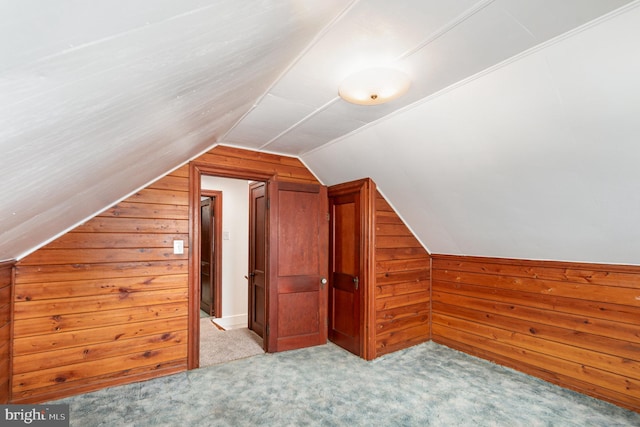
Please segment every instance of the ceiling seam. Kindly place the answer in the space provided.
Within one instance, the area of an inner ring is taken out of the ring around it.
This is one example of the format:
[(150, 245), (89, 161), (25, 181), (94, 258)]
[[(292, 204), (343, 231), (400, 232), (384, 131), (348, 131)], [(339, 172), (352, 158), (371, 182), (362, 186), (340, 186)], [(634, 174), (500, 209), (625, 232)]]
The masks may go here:
[[(177, 14), (157, 21), (152, 23), (148, 22), (144, 25), (140, 25), (125, 31), (119, 32), (119, 33), (97, 39), (64, 49), (52, 54), (39, 58), (35, 61), (31, 61), (28, 65), (35, 64), (52, 59), (79, 50), (113, 40), (145, 29), (152, 25), (157, 25), (163, 23), (168, 22), (210, 9), (215, 7), (215, 5), (208, 5)], [(4, 72), (11, 71), (21, 66), (2, 71)]]
[[(337, 15), (322, 28), (299, 54), (294, 59), (266, 89), (263, 94), (258, 97), (249, 110), (238, 119), (218, 140), (224, 140), (258, 105), (269, 93), (274, 86), (282, 80), (282, 79), (318, 41), (324, 37), (335, 24), (351, 11), (351, 9), (361, 0), (351, 0), (351, 2)], [(269, 144), (269, 140), (265, 145)]]
[(312, 112), (308, 114), (298, 121), (274, 137), (258, 148), (258, 149), (262, 149), (274, 143), (278, 139), (284, 135), (288, 133), (303, 123), (307, 121), (317, 114), (327, 109), (341, 98), (335, 97)]
[[(437, 30), (421, 42), (415, 47), (405, 51), (394, 60), (399, 61), (416, 53), (431, 43), (447, 33), (495, 1), (496, 0), (482, 0)], [(339, 99), (338, 96), (310, 113), (297, 122), (278, 134), (257, 149), (264, 149), (278, 140), (278, 139), (291, 132), (305, 122), (309, 120), (319, 113), (325, 110)], [(367, 126), (368, 124), (377, 122), (377, 119), (372, 122), (366, 123), (362, 126), (349, 133), (350, 134)], [(257, 107), (255, 104), (250, 111)], [(300, 154), (306, 154), (306, 152)]]
[(447, 33), (495, 1), (496, 0), (482, 0), (438, 29), (421, 42), (419, 43), (413, 48), (407, 50), (398, 56), (395, 60), (398, 61), (406, 58), (416, 53)]
[[(17, 71), (29, 71), (30, 67), (34, 67), (43, 62), (89, 47), (114, 40), (124, 36), (145, 30), (151, 26), (155, 26), (176, 20), (197, 13), (210, 9), (214, 6), (206, 6), (181, 13), (165, 19), (127, 30), (111, 36), (102, 38), (51, 54), (25, 64), (6, 70), (1, 70), (0, 75), (8, 72)], [(55, 87), (40, 91), (30, 96), (22, 98), (13, 104), (16, 106), (21, 105), (35, 98), (76, 85), (89, 79), (117, 70), (125, 68), (125, 64), (117, 63), (117, 64), (104, 67), (92, 74), (87, 74), (72, 81), (65, 82)], [(149, 58), (148, 54), (139, 56), (139, 58)]]

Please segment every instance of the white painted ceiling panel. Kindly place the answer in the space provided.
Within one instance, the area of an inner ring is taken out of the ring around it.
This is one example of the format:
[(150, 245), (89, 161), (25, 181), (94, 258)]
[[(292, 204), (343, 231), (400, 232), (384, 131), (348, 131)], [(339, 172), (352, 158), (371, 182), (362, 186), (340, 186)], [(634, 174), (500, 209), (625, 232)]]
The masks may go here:
[(528, 31), (535, 37), (538, 42), (542, 42), (581, 25), (630, 2), (623, 0), (543, 0), (534, 1), (524, 0), (497, 0), (498, 5), (508, 12)]
[(338, 87), (343, 80), (351, 74), (365, 68), (379, 66), (392, 65), (407, 52), (419, 45), (428, 37), (476, 2), (470, 0), (454, 2), (404, 0), (391, 2), (383, 0), (371, 0), (359, 2), (318, 41), (272, 89), (273, 93), (305, 103), (313, 99), (314, 105), (321, 106), (337, 96)]
[(99, 1), (84, 2), (75, 0), (61, 0), (53, 2), (38, 0), (22, 0), (0, 2), (0, 15), (4, 18), (0, 27), (0, 50), (3, 54), (0, 71), (63, 52), (81, 48), (94, 42), (114, 37), (119, 37), (128, 32), (137, 30), (179, 16), (184, 13), (193, 13), (201, 8), (212, 8), (211, 2), (207, 0), (185, 0), (178, 2), (171, 0), (138, 0), (134, 2), (127, 0)]
[(353, 118), (352, 115), (347, 115), (336, 112), (331, 108), (315, 113), (315, 114), (297, 125), (293, 131), (285, 133), (274, 141), (264, 146), (272, 151), (292, 153), (298, 155), (325, 143), (326, 141), (335, 139), (343, 135), (351, 132), (361, 127), (367, 123)]
[(282, 98), (273, 94), (269, 94), (260, 101), (260, 111), (279, 112), (276, 114), (267, 114), (259, 112), (256, 113), (253, 109), (242, 119), (243, 126), (239, 129), (232, 129), (229, 134), (233, 134), (233, 139), (234, 143), (239, 144), (245, 147), (257, 149), (264, 145), (264, 141), (268, 141), (274, 139), (286, 129), (294, 125), (297, 121), (302, 120), (313, 112), (314, 108), (309, 106), (297, 103), (288, 99)]

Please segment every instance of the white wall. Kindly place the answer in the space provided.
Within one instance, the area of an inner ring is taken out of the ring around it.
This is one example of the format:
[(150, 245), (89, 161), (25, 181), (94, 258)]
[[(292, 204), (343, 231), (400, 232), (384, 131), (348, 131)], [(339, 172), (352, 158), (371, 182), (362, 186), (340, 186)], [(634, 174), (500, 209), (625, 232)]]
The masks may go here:
[(222, 178), (202, 175), (201, 190), (215, 190), (222, 191), (222, 197), (223, 219), (222, 223), (223, 237), (227, 232), (230, 238), (222, 241), (222, 318), (235, 317), (239, 319), (246, 318), (248, 310), (248, 296), (247, 281), (244, 277), (247, 273), (248, 264), (249, 190), (248, 182), (244, 180)]

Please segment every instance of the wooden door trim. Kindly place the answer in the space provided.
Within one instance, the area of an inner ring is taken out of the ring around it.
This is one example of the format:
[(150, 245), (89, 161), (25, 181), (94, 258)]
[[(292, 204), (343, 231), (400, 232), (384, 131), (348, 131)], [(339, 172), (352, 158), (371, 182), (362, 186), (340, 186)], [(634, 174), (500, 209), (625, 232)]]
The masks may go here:
[(214, 209), (214, 221), (213, 225), (214, 229), (214, 234), (213, 245), (215, 253), (214, 252), (215, 273), (213, 277), (213, 288), (214, 312), (216, 317), (222, 317), (222, 237), (222, 211), (223, 195), (222, 191), (214, 190), (201, 190), (201, 194), (202, 196), (215, 198)]
[(375, 233), (375, 213), (376, 185), (369, 177), (359, 180), (335, 185), (328, 188), (328, 196), (333, 197), (358, 192), (360, 200), (360, 258), (360, 269), (361, 273), (360, 282), (362, 291), (360, 309), (360, 334), (361, 338), (360, 349), (361, 357), (369, 361), (376, 357), (375, 338)]
[(187, 369), (195, 369), (199, 367), (199, 340), (200, 329), (199, 312), (200, 294), (199, 283), (200, 253), (200, 238), (199, 234), (200, 224), (200, 209), (201, 179), (202, 175), (208, 175), (231, 178), (261, 181), (276, 180), (275, 175), (265, 172), (261, 172), (248, 168), (219, 166), (192, 161), (189, 165), (189, 219), (188, 294), (188, 334), (187, 357)]

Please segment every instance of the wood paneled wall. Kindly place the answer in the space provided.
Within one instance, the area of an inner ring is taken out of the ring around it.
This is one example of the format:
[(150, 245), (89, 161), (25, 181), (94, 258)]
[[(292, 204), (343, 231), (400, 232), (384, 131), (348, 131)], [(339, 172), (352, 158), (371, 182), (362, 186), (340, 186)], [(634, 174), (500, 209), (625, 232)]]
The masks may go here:
[[(15, 403), (40, 402), (120, 384), (151, 378), (185, 370), (187, 366), (188, 293), (189, 167), (184, 166), (18, 262), (16, 267), (14, 340), (11, 401)], [(219, 146), (194, 161), (221, 170), (252, 170), (273, 175), (280, 180), (318, 183), (316, 179), (300, 161), (292, 158)], [(173, 255), (173, 240), (184, 240), (185, 255)]]
[(231, 176), (236, 176), (238, 170), (248, 171), (264, 175), (272, 176), (279, 181), (297, 182), (304, 183), (320, 184), (316, 178), (299, 159), (290, 157), (246, 150), (225, 146), (218, 146), (193, 161), (200, 166), (211, 167), (216, 169), (221, 176), (225, 175), (224, 171), (228, 171)]
[(171, 373), (186, 369), (187, 315), (187, 248), (184, 255), (173, 254), (173, 240), (188, 241), (188, 167), (182, 167), (18, 262), (14, 298), (14, 329), (12, 402), (37, 402), (104, 387)]
[(568, 388), (635, 410), (640, 412), (640, 267), (499, 259), (433, 255), (432, 273), (433, 283), (432, 319), (433, 341), (516, 369)]
[(381, 195), (377, 192), (375, 212), (375, 264), (376, 268), (375, 289), (376, 335), (376, 357), (430, 340), (430, 256), (397, 214)]
[(0, 262), (0, 404), (5, 404), (9, 402), (10, 398), (10, 377), (11, 355), (11, 299), (13, 279), (13, 268), (15, 261)]

